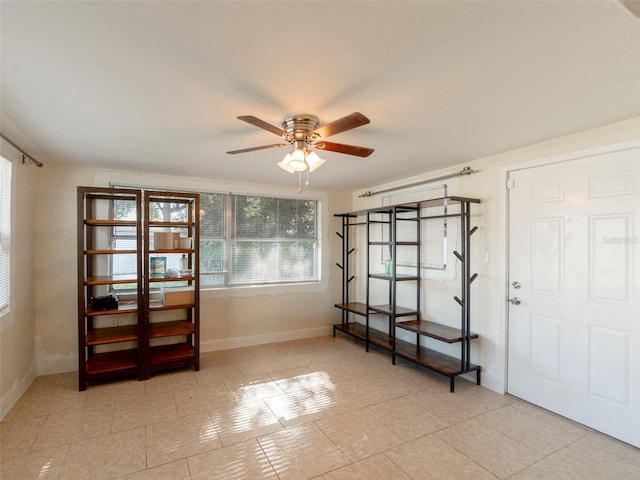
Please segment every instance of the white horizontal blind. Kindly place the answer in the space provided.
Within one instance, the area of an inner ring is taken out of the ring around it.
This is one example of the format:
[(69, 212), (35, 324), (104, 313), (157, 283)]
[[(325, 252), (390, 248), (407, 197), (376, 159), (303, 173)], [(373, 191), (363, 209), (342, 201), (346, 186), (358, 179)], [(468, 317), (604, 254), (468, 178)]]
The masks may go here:
[(0, 157), (0, 312), (6, 311), (10, 305), (10, 249), (11, 227), (11, 171), (12, 163), (4, 157)]
[(232, 203), (231, 284), (282, 283), (318, 280), (317, 257), (318, 244), (317, 233), (317, 201), (311, 200), (242, 195), (232, 195)]
[(218, 193), (200, 193), (200, 264), (201, 286), (223, 286), (225, 283), (225, 275), (221, 274), (217, 274), (225, 271), (225, 257), (226, 253), (225, 234), (226, 230), (225, 225), (225, 203), (227, 195)]

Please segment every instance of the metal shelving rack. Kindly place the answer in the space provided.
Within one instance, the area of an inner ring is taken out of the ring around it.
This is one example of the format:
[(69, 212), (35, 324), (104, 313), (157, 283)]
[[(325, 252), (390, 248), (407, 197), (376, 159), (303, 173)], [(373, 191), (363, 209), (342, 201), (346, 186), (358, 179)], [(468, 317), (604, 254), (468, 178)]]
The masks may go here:
[[(334, 214), (342, 219), (342, 232), (337, 232), (342, 240), (342, 264), (337, 264), (342, 271), (342, 302), (334, 305), (342, 311), (342, 322), (333, 327), (333, 336), (339, 331), (364, 341), (367, 352), (371, 343), (391, 352), (394, 365), (397, 356), (413, 362), (433, 371), (446, 376), (450, 379), (450, 391), (454, 392), (456, 376), (476, 371), (476, 383), (480, 384), (481, 367), (471, 363), (471, 341), (479, 336), (471, 331), (471, 311), (470, 307), (471, 285), (478, 275), (470, 272), (470, 237), (478, 228), (470, 226), (470, 203), (480, 203), (477, 199), (458, 197), (444, 197), (435, 199), (352, 212)], [(460, 222), (460, 250), (452, 252), (461, 263), (461, 293), (453, 298), (461, 307), (460, 328), (421, 319), (420, 220), (435, 218), (458, 218)], [(366, 298), (364, 303), (351, 301), (349, 287), (355, 277), (350, 273), (349, 256), (356, 251), (350, 244), (351, 237), (350, 230), (357, 225), (364, 225), (366, 229)], [(371, 245), (388, 246), (391, 252), (392, 271), (383, 274), (370, 272), (370, 250)], [(416, 247), (416, 274), (397, 274), (397, 247)], [(404, 281), (416, 282), (416, 309), (397, 306), (397, 284)], [(389, 281), (389, 303), (385, 305), (372, 305), (370, 295), (372, 279)], [(461, 344), (459, 359), (421, 345), (422, 336), (441, 342)], [(416, 222), (416, 241), (399, 241), (397, 226), (402, 221)], [(389, 320), (388, 333), (370, 327), (370, 317), (374, 314), (386, 315)], [(388, 240), (371, 240), (370, 231), (371, 226), (379, 223), (388, 226)], [(415, 333), (415, 344), (398, 339), (396, 328)], [(423, 208), (446, 207), (442, 215), (422, 215)], [(348, 321), (351, 314), (364, 317), (364, 323)], [(458, 213), (451, 213), (448, 207), (457, 207)]]

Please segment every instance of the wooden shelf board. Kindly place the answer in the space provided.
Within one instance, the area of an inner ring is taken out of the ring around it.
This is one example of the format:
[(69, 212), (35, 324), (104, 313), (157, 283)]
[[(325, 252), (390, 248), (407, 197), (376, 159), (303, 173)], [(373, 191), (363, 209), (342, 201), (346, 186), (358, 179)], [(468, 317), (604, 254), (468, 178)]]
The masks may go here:
[(149, 352), (150, 364), (153, 366), (158, 366), (164, 364), (187, 361), (193, 360), (195, 355), (195, 349), (191, 344), (185, 343), (180, 343), (178, 344), (164, 345), (155, 347), (151, 347)]
[(92, 226), (133, 226), (133, 227), (137, 226), (137, 220), (129, 220), (107, 219), (85, 219), (84, 221), (85, 225)]
[(89, 330), (86, 335), (86, 345), (97, 345), (106, 344), (129, 341), (138, 341), (137, 329), (137, 325), (125, 325), (123, 326), (111, 327)]
[(117, 309), (105, 310), (101, 310), (97, 311), (93, 310), (89, 307), (86, 308), (85, 315), (88, 316), (118, 315), (125, 314), (135, 313), (139, 310), (137, 304), (121, 304)]
[(193, 334), (195, 330), (195, 326), (191, 321), (185, 320), (178, 321), (158, 322), (149, 324), (149, 338), (157, 338), (181, 335), (188, 335)]
[[(448, 343), (454, 343), (462, 341), (462, 337), (460, 329), (451, 327), (433, 322), (422, 320), (412, 320), (410, 321), (396, 322), (396, 327), (417, 333)], [(477, 333), (471, 333), (469, 336), (470, 339), (478, 338)]]
[(192, 276), (188, 277), (180, 277), (176, 278), (170, 277), (157, 277), (149, 278), (149, 282), (152, 283), (173, 282), (183, 282), (192, 281), (196, 278)]
[[(354, 322), (350, 323), (333, 325), (335, 329), (362, 340), (366, 340), (366, 327), (362, 324)], [(391, 351), (392, 349), (392, 339), (389, 335), (372, 328), (369, 328), (369, 342), (386, 350)]]
[[(182, 222), (160, 221), (149, 221), (148, 224), (149, 227), (168, 227), (185, 228), (192, 227), (196, 224), (193, 222)], [(169, 203), (175, 203), (174, 201)]]
[(366, 305), (360, 302), (351, 302), (346, 304), (334, 304), (337, 308), (348, 311), (359, 315), (366, 316), (367, 312)]
[(155, 302), (150, 302), (149, 307), (149, 311), (171, 310), (176, 309), (190, 309), (194, 307), (194, 304), (169, 305), (164, 305), (159, 300)]
[(172, 248), (170, 249), (155, 249), (149, 250), (149, 254), (158, 254), (162, 253), (167, 254), (193, 254), (195, 250), (191, 249), (188, 249)]
[(123, 350), (112, 352), (96, 354), (90, 357), (86, 363), (86, 371), (88, 375), (94, 375), (112, 372), (129, 370), (134, 371), (138, 368), (138, 352), (135, 348), (130, 350)]
[(461, 360), (424, 347), (419, 347), (407, 342), (397, 340), (396, 345), (396, 355), (406, 359), (438, 373), (451, 377), (478, 370), (481, 368), (471, 363), (468, 369), (463, 369), (461, 365)]
[[(370, 305), (369, 309), (377, 313), (388, 315), (392, 315), (392, 307), (389, 303), (384, 305)], [(396, 306), (396, 317), (403, 316), (417, 315), (419, 313), (415, 310), (402, 307)]]
[[(462, 369), (460, 360), (458, 359), (424, 347), (418, 347), (414, 344), (396, 339), (396, 355), (406, 359), (438, 373), (451, 377), (478, 370), (481, 368), (471, 363), (469, 369)], [(393, 347), (393, 340), (391, 336), (370, 327), (369, 332), (369, 342), (388, 351), (392, 351)], [(335, 329), (352, 336), (361, 340), (366, 340), (366, 328), (363, 324), (352, 322), (354, 323), (340, 324), (333, 325)]]
[(89, 250), (85, 250), (83, 254), (90, 255), (106, 255), (127, 254), (137, 254), (137, 250), (133, 249), (129, 250), (123, 250), (103, 249), (93, 249)]
[(133, 275), (126, 275), (122, 276), (99, 276), (87, 277), (85, 280), (85, 285), (103, 285), (120, 284), (137, 283), (137, 276)]

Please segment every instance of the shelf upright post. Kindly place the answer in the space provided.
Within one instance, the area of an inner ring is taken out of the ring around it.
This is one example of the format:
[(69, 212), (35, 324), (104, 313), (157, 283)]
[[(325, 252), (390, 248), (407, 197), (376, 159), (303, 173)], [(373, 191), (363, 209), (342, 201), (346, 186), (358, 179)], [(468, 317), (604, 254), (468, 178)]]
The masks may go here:
[(365, 315), (365, 346), (367, 353), (369, 350), (369, 341), (370, 337), (369, 333), (370, 313), (369, 304), (370, 306), (370, 254), (371, 256), (370, 247), (370, 234), (371, 216), (371, 212), (367, 211), (366, 214), (366, 247), (367, 251), (366, 258), (366, 292)]
[(395, 326), (397, 311), (397, 255), (397, 211), (398, 207), (392, 207), (389, 216), (389, 240), (391, 244), (391, 261), (390, 296), (391, 314), (389, 318), (389, 335), (391, 336), (392, 344), (392, 363), (394, 366), (396, 362), (395, 353), (396, 341)]

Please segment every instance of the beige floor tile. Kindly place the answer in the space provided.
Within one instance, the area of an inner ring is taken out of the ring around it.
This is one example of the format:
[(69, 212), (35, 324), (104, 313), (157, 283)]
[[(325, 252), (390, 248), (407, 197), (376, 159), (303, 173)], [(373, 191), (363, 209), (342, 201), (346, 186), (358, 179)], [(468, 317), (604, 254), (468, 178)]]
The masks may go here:
[(496, 480), (496, 477), (466, 456), (433, 435), (429, 435), (385, 452), (385, 454), (414, 480)]
[(46, 389), (38, 389), (34, 391), (29, 390), (28, 395), (20, 399), (14, 419), (32, 418), (69, 411), (76, 411), (83, 408), (87, 399), (86, 392), (82, 392), (69, 388), (57, 390), (48, 386)]
[(324, 474), (324, 480), (411, 480), (407, 474), (384, 454), (378, 454), (334, 471)]
[(506, 478), (534, 463), (544, 457), (522, 443), (511, 438), (496, 430), (481, 423), (475, 418), (439, 431), (433, 435), (445, 442), (500, 478)]
[(199, 386), (210, 385), (220, 385), (227, 381), (238, 381), (244, 379), (245, 377), (241, 370), (233, 363), (205, 365), (201, 364), (200, 371), (193, 373)]
[(23, 455), (15, 456), (8, 459), (2, 458), (0, 465), (0, 478), (10, 480), (25, 480), (32, 479), (43, 480), (58, 479), (65, 465), (67, 452), (69, 447), (67, 445), (40, 451)]
[(141, 427), (134, 429), (112, 434), (97, 438), (70, 444), (64, 469), (59, 480), (105, 480), (144, 470), (146, 466), (145, 437), (145, 427)]
[(508, 405), (512, 404), (517, 400), (513, 396), (506, 394), (500, 394), (498, 393), (478, 385), (474, 382), (469, 381), (466, 379), (461, 377), (456, 379), (455, 390), (455, 395), (462, 397), (463, 399), (467, 399), (479, 405), (488, 411)]
[(315, 394), (304, 391), (297, 391), (290, 393), (266, 399), (265, 403), (278, 419), (283, 426), (287, 428), (332, 416), (336, 414), (332, 408), (333, 402), (330, 397), (321, 391)]
[(356, 461), (402, 444), (403, 440), (380, 422), (379, 420), (363, 411), (357, 410), (349, 413), (328, 418), (315, 422), (318, 426), (345, 454), (352, 461)]
[(178, 461), (156, 467), (151, 468), (129, 475), (120, 478), (119, 480), (191, 480), (191, 478), (186, 458)]
[(349, 463), (346, 457), (323, 433), (315, 424), (306, 424), (296, 427), (286, 429), (258, 439), (263, 450), (281, 480), (303, 480), (312, 478), (327, 471), (333, 470)]
[(256, 375), (258, 376), (249, 377), (236, 381), (226, 381), (225, 384), (236, 403), (256, 401), (283, 394), (284, 392), (274, 380), (268, 374)]
[(173, 397), (171, 393), (159, 395), (147, 395), (134, 399), (126, 399), (118, 400), (115, 406), (111, 431), (115, 433), (121, 431), (137, 427), (178, 418), (177, 413), (177, 408)]
[(123, 380), (102, 383), (89, 386), (86, 391), (87, 400), (85, 405), (96, 407), (100, 405), (108, 406), (113, 405), (119, 400), (134, 398), (139, 398), (145, 395), (145, 382), (134, 379), (127, 379)]
[(232, 406), (236, 404), (233, 397), (224, 384), (209, 384), (194, 388), (190, 388), (173, 394), (177, 410), (178, 417), (184, 417), (199, 412), (205, 412), (221, 408)]
[(281, 363), (276, 357), (263, 357), (261, 358), (250, 359), (238, 363), (237, 366), (247, 378), (248, 377), (279, 371), (287, 367)]
[[(436, 387), (440, 388), (439, 383), (435, 381), (430, 377), (418, 378), (413, 380), (409, 380), (401, 374), (389, 373), (381, 375), (371, 375), (364, 377), (359, 377), (357, 380), (358, 385), (368, 392), (372, 394), (381, 401), (385, 401), (401, 397)], [(398, 369), (399, 373), (402, 369)]]
[(342, 414), (356, 410), (380, 402), (380, 398), (364, 389), (355, 382), (340, 381), (335, 383), (336, 388), (326, 390), (326, 395), (332, 402), (334, 411), (338, 414)]
[(47, 417), (40, 417), (36, 418), (28, 418), (11, 422), (0, 422), (0, 459), (3, 461), (12, 457), (28, 453), (36, 440), (37, 436), (45, 424)]
[(405, 397), (402, 397), (385, 402), (372, 405), (364, 408), (364, 411), (376, 418), (383, 424), (405, 441), (410, 441), (449, 426), (445, 421), (429, 412), (416, 404)]
[(217, 435), (215, 426), (208, 413), (204, 412), (164, 422), (147, 425), (146, 430), (146, 444), (147, 466), (152, 467), (219, 448), (223, 445)]
[(191, 480), (240, 480), (277, 479), (277, 476), (257, 441), (253, 439), (245, 442), (239, 443), (206, 453), (194, 456), (188, 458), (188, 462)]
[(145, 389), (145, 395), (152, 396), (165, 394), (176, 391), (182, 391), (186, 389), (193, 388), (198, 385), (192, 369), (183, 369), (174, 371), (164, 372), (153, 374), (150, 379), (143, 382)]
[(269, 375), (278, 385), (284, 392), (289, 393), (300, 391), (308, 393), (315, 393), (318, 388), (333, 388), (334, 386), (328, 373), (322, 371), (318, 371), (312, 367), (308, 366), (304, 366), (270, 373)]
[(539, 453), (543, 455), (548, 455), (561, 448), (575, 441), (582, 436), (587, 435), (585, 430), (578, 435), (575, 430), (565, 430), (546, 422), (542, 421), (537, 417), (530, 415), (514, 406), (509, 405), (478, 416), (476, 420), (487, 427), (501, 432), (513, 439), (518, 441)]
[(263, 401), (241, 403), (233, 406), (216, 409), (209, 412), (214, 423), (220, 439), (224, 446), (230, 445), (278, 431), (284, 428), (275, 416)]
[(40, 450), (106, 435), (110, 433), (113, 416), (113, 406), (105, 408), (86, 408), (75, 411), (67, 411), (62, 413), (49, 415), (46, 420), (36, 439), (31, 449), (33, 451)]
[(640, 476), (640, 450), (597, 433), (590, 433), (570, 445), (561, 449), (514, 475), (512, 480), (527, 480), (552, 478), (559, 480), (637, 480)]
[(535, 417), (539, 420), (559, 428), (568, 433), (578, 436), (582, 436), (589, 432), (589, 430), (583, 426), (566, 418), (537, 406), (521, 400), (514, 397), (514, 401), (511, 405), (512, 407), (517, 408), (530, 415)]
[(461, 422), (487, 412), (487, 408), (467, 397), (463, 397), (455, 393), (451, 394), (446, 386), (445, 388), (434, 388), (407, 395), (407, 398), (419, 406), (442, 419), (450, 425)]

